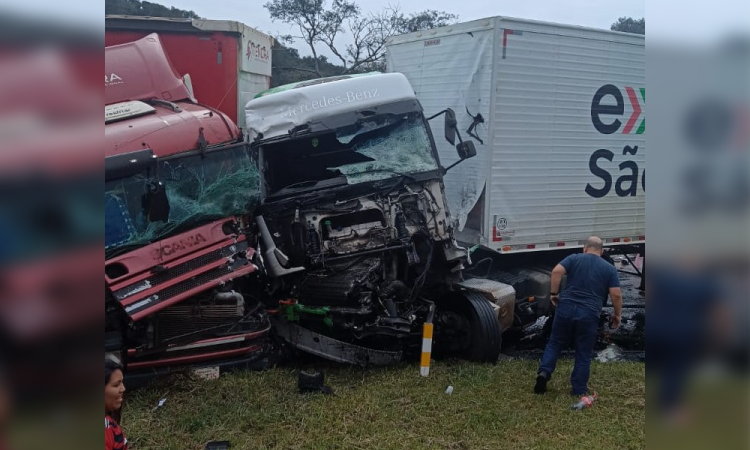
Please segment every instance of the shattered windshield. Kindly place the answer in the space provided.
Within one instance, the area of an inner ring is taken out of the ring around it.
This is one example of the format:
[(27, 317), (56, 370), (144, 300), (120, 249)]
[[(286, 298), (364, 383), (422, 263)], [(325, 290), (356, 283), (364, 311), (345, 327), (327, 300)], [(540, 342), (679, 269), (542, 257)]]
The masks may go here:
[(158, 166), (158, 180), (165, 185), (170, 207), (168, 222), (148, 222), (144, 207), (145, 197), (149, 184), (153, 183), (155, 175), (146, 171), (124, 178), (106, 182), (105, 187), (105, 251), (124, 246), (143, 245), (207, 222), (225, 217), (246, 213), (254, 208), (259, 196), (259, 178), (257, 169), (246, 148), (241, 146), (218, 151), (159, 161)]
[(338, 128), (330, 132), (300, 139), (290, 140), (264, 146), (263, 151), (267, 187), (271, 193), (298, 188), (309, 188), (331, 184), (330, 180), (340, 179), (342, 183), (353, 184), (390, 178), (404, 175), (436, 170), (439, 166), (432, 154), (429, 136), (420, 111), (404, 114), (388, 114), (362, 119), (352, 125)]

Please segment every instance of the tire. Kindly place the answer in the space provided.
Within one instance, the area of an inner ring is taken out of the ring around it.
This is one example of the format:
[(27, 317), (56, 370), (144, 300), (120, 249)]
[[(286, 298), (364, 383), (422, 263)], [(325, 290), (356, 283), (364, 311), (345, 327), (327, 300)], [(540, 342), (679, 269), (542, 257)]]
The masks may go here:
[(471, 331), (471, 344), (466, 355), (469, 360), (479, 362), (487, 362), (496, 363), (498, 359), (500, 352), (502, 340), (502, 335), (497, 317), (489, 301), (479, 294), (472, 292), (464, 292), (463, 296), (467, 306), (467, 310)]
[[(481, 295), (473, 292), (463, 291), (443, 298), (438, 304), (438, 314), (448, 320), (438, 319), (435, 331), (435, 353), (440, 357), (450, 356), (462, 358), (477, 362), (488, 362), (495, 363), (499, 356), (502, 337), (500, 326), (490, 303)], [(449, 317), (461, 317), (458, 321)]]

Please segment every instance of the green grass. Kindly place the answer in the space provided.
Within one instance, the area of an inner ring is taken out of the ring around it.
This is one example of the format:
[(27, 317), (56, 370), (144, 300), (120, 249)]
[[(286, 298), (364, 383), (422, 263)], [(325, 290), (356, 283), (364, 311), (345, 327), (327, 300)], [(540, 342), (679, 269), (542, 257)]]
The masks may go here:
[[(493, 366), (456, 362), (433, 363), (429, 378), (419, 378), (417, 364), (370, 370), (348, 367), (330, 367), (325, 370), (327, 383), (337, 395), (301, 394), (296, 391), (297, 370), (280, 368), (259, 372), (237, 372), (213, 381), (198, 381), (179, 376), (153, 387), (127, 394), (122, 423), (133, 449), (202, 449), (210, 440), (229, 440), (233, 449), (565, 449), (640, 449), (645, 447), (645, 366), (641, 363), (593, 363), (590, 387), (600, 395), (592, 410), (571, 411), (568, 378), (573, 363), (562, 360), (545, 396), (537, 396), (531, 392), (537, 362), (509, 360)], [(153, 409), (161, 397), (168, 397), (163, 408)], [(455, 387), (451, 396), (443, 393), (449, 384)]]

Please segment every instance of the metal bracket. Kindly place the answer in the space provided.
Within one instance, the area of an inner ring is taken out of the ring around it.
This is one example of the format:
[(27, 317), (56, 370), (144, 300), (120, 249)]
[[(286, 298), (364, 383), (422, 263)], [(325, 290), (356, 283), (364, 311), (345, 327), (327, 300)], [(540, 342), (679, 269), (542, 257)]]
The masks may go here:
[(294, 347), (305, 352), (337, 362), (364, 366), (381, 366), (393, 364), (400, 361), (402, 357), (402, 351), (395, 352), (371, 349), (335, 339), (312, 331), (282, 319), (274, 318), (273, 323), (277, 334)]

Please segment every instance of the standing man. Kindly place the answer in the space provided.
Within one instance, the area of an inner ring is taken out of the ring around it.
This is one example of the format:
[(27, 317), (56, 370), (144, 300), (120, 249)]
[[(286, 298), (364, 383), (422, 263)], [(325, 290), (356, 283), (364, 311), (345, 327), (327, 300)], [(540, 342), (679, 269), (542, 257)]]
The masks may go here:
[[(539, 366), (534, 392), (538, 394), (546, 392), (549, 379), (554, 371), (560, 352), (572, 339), (575, 347), (575, 364), (571, 376), (571, 395), (580, 396), (587, 395), (592, 355), (597, 336), (597, 330), (602, 308), (602, 298), (606, 299), (607, 293), (611, 297), (614, 308), (614, 314), (610, 320), (610, 328), (615, 329), (620, 326), (621, 319), (622, 297), (617, 269), (601, 257), (603, 248), (602, 241), (599, 237), (591, 236), (586, 240), (583, 253), (568, 256), (552, 270), (550, 299), (556, 310), (550, 337)], [(567, 274), (566, 288), (560, 296), (559, 291), (562, 276)]]

